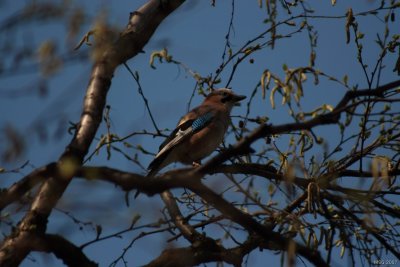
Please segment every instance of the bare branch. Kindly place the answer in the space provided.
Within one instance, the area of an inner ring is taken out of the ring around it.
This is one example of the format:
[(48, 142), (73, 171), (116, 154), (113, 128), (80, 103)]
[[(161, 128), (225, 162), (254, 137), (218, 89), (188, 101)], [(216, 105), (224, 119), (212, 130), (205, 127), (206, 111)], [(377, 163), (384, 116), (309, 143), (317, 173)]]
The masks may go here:
[[(185, 238), (190, 242), (192, 243), (205, 239), (206, 237), (197, 232), (194, 227), (189, 224), (182, 214), (174, 198), (174, 197), (170, 191), (165, 191), (161, 193), (161, 197), (164, 202), (169, 213), (175, 225), (180, 231)], [(211, 242), (215, 242), (214, 240), (210, 239), (209, 241)]]
[[(154, 178), (140, 178), (140, 176), (111, 169), (104, 167), (100, 167), (96, 172), (92, 167), (90, 171), (98, 177), (103, 180), (112, 182), (118, 185), (118, 181), (122, 181), (124, 190), (138, 189), (146, 193), (154, 194), (169, 189), (177, 187), (183, 187), (192, 191), (204, 199), (208, 203), (212, 205), (223, 214), (227, 218), (244, 227), (251, 233), (256, 233), (266, 240), (273, 240), (282, 249), (287, 249), (289, 240), (274, 232), (269, 227), (260, 224), (249, 214), (243, 212), (236, 208), (230, 203), (204, 185), (200, 181), (201, 176), (196, 170), (188, 169), (183, 169), (171, 171)], [(311, 251), (307, 249), (303, 249), (300, 254), (318, 266), (327, 266), (323, 260), (318, 252)], [(192, 241), (193, 227), (185, 228), (189, 225), (183, 225), (186, 238)], [(182, 223), (180, 215), (178, 214), (179, 223)], [(177, 214), (171, 213), (174, 217)], [(301, 247), (298, 243), (296, 247)], [(88, 170), (88, 167), (82, 168)]]
[(36, 169), (32, 172), (17, 182), (13, 184), (9, 189), (0, 192), (0, 210), (4, 209), (4, 208), (12, 203), (17, 201), (30, 190), (45, 179), (45, 177), (49, 177), (50, 175), (54, 175), (56, 170), (56, 163), (51, 163), (43, 167)]
[[(175, 266), (179, 267), (200, 265), (200, 264), (209, 262), (222, 261), (235, 266), (242, 266), (243, 258), (257, 248), (273, 250), (287, 250), (287, 247), (282, 247), (273, 240), (266, 240), (255, 235), (251, 235), (245, 242), (238, 246), (230, 249), (225, 249), (223, 246), (219, 245), (200, 244), (199, 246), (193, 247), (169, 249), (164, 250), (160, 256), (146, 265), (146, 267), (165, 266)], [(320, 261), (318, 253), (315, 254), (306, 247), (297, 244), (296, 249), (299, 254), (308, 254), (307, 258), (317, 266), (328, 266), (324, 261)]]
[(201, 173), (207, 173), (231, 157), (248, 152), (250, 145), (257, 140), (270, 135), (279, 134), (302, 130), (309, 130), (317, 126), (337, 123), (339, 121), (341, 113), (345, 111), (347, 103), (351, 100), (363, 96), (382, 96), (387, 91), (400, 86), (400, 80), (375, 88), (372, 90), (366, 89), (354, 91), (348, 91), (339, 102), (332, 112), (319, 115), (312, 119), (303, 122), (283, 124), (274, 126), (274, 125), (263, 124), (254, 130), (251, 134), (244, 138), (234, 145), (216, 156), (197, 169), (196, 172)]
[(364, 221), (360, 219), (354, 214), (328, 195), (328, 197), (332, 202), (336, 206), (348, 217), (355, 221), (355, 222), (369, 233), (373, 235), (384, 247), (400, 260), (400, 254), (398, 250), (397, 249), (399, 248), (396, 248), (389, 244), (385, 238), (378, 233), (378, 230), (370, 226)]
[(46, 228), (47, 219), (58, 200), (62, 195), (69, 184), (76, 169), (82, 164), (84, 156), (86, 155), (100, 124), (102, 120), (102, 113), (105, 106), (106, 98), (115, 69), (121, 64), (138, 54), (146, 44), (162, 21), (166, 17), (183, 3), (184, 0), (161, 1), (155, 0), (150, 0), (135, 12), (131, 16), (125, 31), (121, 34), (115, 43), (106, 49), (100, 58), (98, 58), (94, 65), (84, 101), (81, 118), (74, 136), (72, 140), (60, 158), (58, 165), (59, 170), (56, 176), (47, 178), (46, 182), (42, 186), (34, 200), (29, 212), (25, 216), (20, 223), (15, 235), (7, 238), (2, 245), (0, 252), (0, 266), (6, 266), (5, 259), (10, 255), (14, 255), (14, 260), (17, 264), (23, 260), (29, 252), (29, 248), (19, 245), (19, 242), (24, 241), (18, 237), (25, 231), (29, 231), (35, 225), (35, 229), (44, 232)]
[(221, 246), (216, 246), (212, 247), (208, 246), (203, 246), (199, 247), (195, 247), (168, 249), (164, 250), (160, 256), (144, 266), (149, 267), (156, 267), (160, 266), (169, 267), (179, 267), (194, 266), (209, 262), (218, 261), (223, 261), (237, 267), (241, 266), (242, 258), (238, 255), (236, 255), (230, 251), (227, 250)]
[(81, 249), (70, 242), (61, 236), (53, 234), (47, 234), (43, 236), (36, 237), (33, 242), (35, 245), (32, 250), (45, 252), (49, 253), (53, 253), (56, 257), (63, 261), (66, 265), (71, 267), (75, 266), (90, 267), (95, 267), (99, 265), (88, 259)]

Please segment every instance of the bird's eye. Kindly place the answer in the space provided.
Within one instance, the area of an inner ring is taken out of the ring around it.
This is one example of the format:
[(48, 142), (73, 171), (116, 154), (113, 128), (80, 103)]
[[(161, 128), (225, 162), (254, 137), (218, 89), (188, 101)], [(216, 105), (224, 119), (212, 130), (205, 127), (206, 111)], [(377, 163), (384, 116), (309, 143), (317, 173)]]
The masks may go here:
[(222, 97), (221, 100), (222, 103), (225, 103), (231, 100), (231, 94), (230, 94), (227, 92), (221, 92)]

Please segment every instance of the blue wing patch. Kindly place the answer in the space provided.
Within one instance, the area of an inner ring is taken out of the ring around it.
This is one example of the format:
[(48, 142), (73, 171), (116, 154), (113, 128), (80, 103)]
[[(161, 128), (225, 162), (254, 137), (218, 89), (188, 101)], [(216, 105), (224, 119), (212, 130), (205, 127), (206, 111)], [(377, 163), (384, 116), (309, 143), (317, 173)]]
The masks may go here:
[(182, 130), (179, 126), (168, 139), (160, 146), (160, 150), (153, 161), (149, 166), (150, 169), (154, 168), (155, 165), (159, 163), (158, 159), (162, 159), (163, 155), (167, 155), (172, 148), (179, 144), (188, 137), (204, 128), (213, 118), (213, 112), (209, 112), (205, 114), (192, 121), (189, 121), (186, 123), (185, 127), (190, 125), (189, 123), (191, 122), (191, 126), (187, 128), (182, 127)]
[(209, 112), (199, 117), (195, 120), (193, 121), (192, 126), (192, 131), (195, 132), (202, 129), (203, 128), (211, 121), (212, 117), (213, 117), (211, 112)]

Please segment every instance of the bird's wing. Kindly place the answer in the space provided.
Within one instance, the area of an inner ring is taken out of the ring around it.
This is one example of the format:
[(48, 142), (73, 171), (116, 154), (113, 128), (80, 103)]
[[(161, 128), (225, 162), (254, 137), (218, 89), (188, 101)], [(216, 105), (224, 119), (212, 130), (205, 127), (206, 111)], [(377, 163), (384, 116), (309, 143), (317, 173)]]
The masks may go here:
[(199, 110), (194, 110), (185, 116), (181, 120), (177, 127), (163, 143), (161, 144), (159, 152), (149, 166), (148, 169), (153, 169), (157, 167), (166, 157), (173, 148), (188, 138), (208, 125), (214, 117), (213, 112), (209, 111), (200, 115), (198, 114)]
[(183, 121), (181, 121), (185, 118), (182, 118), (179, 124), (163, 142), (159, 147), (159, 151), (160, 153), (162, 149), (174, 139), (179, 131), (184, 131), (190, 127), (195, 119), (196, 118), (189, 118)]

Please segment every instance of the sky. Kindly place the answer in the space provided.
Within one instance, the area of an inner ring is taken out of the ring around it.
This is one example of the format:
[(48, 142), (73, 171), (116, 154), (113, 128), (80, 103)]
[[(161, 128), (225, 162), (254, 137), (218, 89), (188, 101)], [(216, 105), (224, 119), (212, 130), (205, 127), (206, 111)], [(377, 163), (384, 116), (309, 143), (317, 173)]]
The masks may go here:
[[(203, 76), (214, 73), (221, 63), (232, 10), (232, 1), (216, 1), (215, 7), (210, 6), (210, 1), (192, 0), (185, 3), (162, 23), (144, 49), (145, 53), (139, 55), (127, 62), (130, 68), (140, 74), (140, 83), (158, 127), (162, 129), (172, 129), (178, 120), (188, 109), (187, 104), (193, 92), (195, 81), (191, 75), (183, 69), (173, 64), (155, 62), (155, 69), (151, 68), (149, 62), (151, 53), (166, 48), (173, 58)], [(0, 161), (0, 167), (12, 170), (29, 161), (26, 167), (16, 173), (6, 173), (0, 177), (0, 187), (7, 187), (34, 169), (57, 159), (71, 138), (67, 131), (70, 122), (78, 122), (91, 67), (88, 61), (66, 63), (50, 79), (45, 79), (35, 68), (23, 61), (14, 73), (0, 72), (0, 126), (2, 130), (11, 127), (24, 138), (26, 149), (18, 159), (11, 162)], [(94, 238), (96, 234), (91, 224), (81, 225), (82, 229), (62, 211), (70, 211), (82, 221), (103, 225), (103, 235), (126, 228), (137, 213), (143, 213), (139, 225), (160, 216), (161, 202), (157, 197), (149, 198), (141, 196), (128, 209), (124, 203), (124, 193), (108, 184), (77, 179), (67, 190), (50, 219), (49, 232), (66, 233), (74, 243), (81, 244)], [(310, 49), (307, 33), (303, 32), (276, 42), (274, 49), (264, 49), (250, 57), (254, 63), (248, 60), (240, 65), (230, 85), (235, 92), (249, 97), (265, 69), (283, 76), (283, 64), (292, 68), (308, 65)], [(362, 69), (356, 59), (356, 48), (353, 42), (346, 44), (345, 20), (323, 19), (310, 19), (318, 33), (316, 67), (329, 75), (340, 78), (348, 75), (350, 84), (363, 88), (367, 87)], [(115, 73), (107, 100), (110, 106), (111, 131), (121, 137), (136, 131), (155, 131), (135, 81), (125, 67), (120, 66)], [(53, 22), (33, 21), (22, 28), (0, 29), (2, 54), (7, 43), (19, 47), (29, 46), (34, 49), (47, 40), (61, 40), (57, 49), (62, 54), (69, 55), (87, 51), (92, 48), (84, 46), (78, 51), (73, 51), (66, 37), (65, 20), (61, 19)], [(84, 25), (72, 43), (76, 44), (79, 40), (95, 23), (98, 14), (104, 14), (108, 23), (121, 31), (126, 24), (130, 13), (147, 1), (71, 1), (72, 6), (82, 8), (88, 15)], [(233, 27), (230, 40), (234, 52), (268, 27), (263, 21), (268, 17), (265, 8), (258, 8), (258, 1), (234, 1)], [(318, 85), (313, 85), (310, 75), (303, 104), (304, 110), (311, 110), (325, 103), (335, 106), (346, 89), (331, 81), (324, 80)], [(114, 238), (88, 247), (83, 251), (102, 266), (108, 266), (140, 230), (125, 235), (122, 239)], [(159, 254), (169, 236), (165, 234), (157, 237), (138, 241), (125, 257), (134, 266), (144, 264)], [(272, 109), (269, 98), (263, 99), (258, 91), (251, 108), (250, 117), (267, 116), (272, 124), (292, 122), (286, 107), (281, 105), (281, 98), (277, 95), (276, 108)], [(379, 55), (378, 46), (373, 42), (376, 32), (381, 32), (385, 25), (378, 17), (359, 17), (360, 30), (365, 33), (364, 52), (368, 56), (366, 64), (373, 64)], [(87, 165), (104, 165), (128, 171), (145, 174), (145, 170), (115, 152), (108, 161), (103, 149), (100, 154), (92, 157)], [(306, 2), (316, 10), (315, 14), (333, 16), (346, 14), (349, 3), (339, 0), (333, 8), (330, 0)], [(30, 1), (1, 0), (0, 5), (0, 25)], [(248, 266), (263, 266), (268, 261), (273, 267), (279, 264), (281, 257), (265, 251), (252, 253), (249, 258)], [(22, 267), (39, 266), (62, 266), (60, 261), (35, 253), (22, 263)], [(155, 153), (163, 139), (144, 136), (137, 136), (127, 140), (130, 144), (139, 145), (151, 152)], [(397, 57), (389, 55), (386, 70), (382, 73), (381, 84), (395, 80), (396, 76), (391, 70)], [(376, 8), (380, 1), (352, 1), (353, 13)], [(329, 136), (332, 145), (337, 141), (332, 127), (319, 127), (317, 133)], [(246, 114), (246, 104), (233, 110), (233, 124), (239, 123), (235, 116)], [(13, 63), (12, 56), (5, 56), (1, 64), (8, 70)], [(153, 156), (139, 153), (138, 158), (147, 166)], [(229, 67), (221, 76), (221, 86), (225, 85), (231, 72)], [(0, 151), (7, 148), (8, 140), (0, 135)], [(27, 88), (22, 95), (15, 97), (6, 92)], [(191, 108), (201, 103), (202, 97), (195, 94)], [(280, 27), (280, 33), (287, 33), (292, 30), (290, 26)], [(98, 138), (107, 131), (103, 123), (97, 134)], [(14, 216), (16, 222), (23, 214), (23, 209)], [(281, 7), (279, 18), (288, 17)], [(235, 142), (231, 135), (226, 141), (227, 145)], [(127, 149), (131, 156), (138, 151)], [(46, 89), (41, 91), (39, 87), (44, 84)], [(94, 141), (91, 152), (97, 147)], [(225, 187), (219, 181), (216, 186)]]

